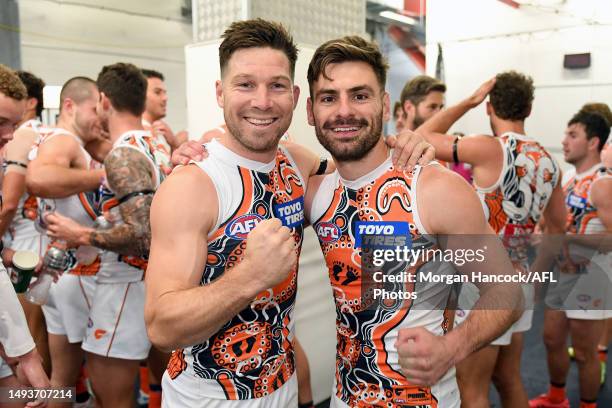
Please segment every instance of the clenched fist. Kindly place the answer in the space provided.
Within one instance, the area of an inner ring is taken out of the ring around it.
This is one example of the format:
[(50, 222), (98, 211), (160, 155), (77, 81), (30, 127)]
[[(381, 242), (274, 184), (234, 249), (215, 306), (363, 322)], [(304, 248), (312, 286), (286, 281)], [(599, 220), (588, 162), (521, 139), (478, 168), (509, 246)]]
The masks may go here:
[(282, 225), (279, 219), (274, 218), (262, 221), (249, 233), (246, 242), (246, 250), (243, 262), (248, 268), (252, 273), (248, 276), (253, 279), (253, 283), (257, 285), (263, 290), (276, 286), (285, 280), (297, 261), (296, 243), (291, 233), (290, 229)]
[(436, 336), (423, 327), (416, 327), (414, 328), (399, 329), (396, 345), (402, 374), (413, 384), (421, 386), (433, 386), (453, 365), (454, 352), (447, 343), (445, 336)]

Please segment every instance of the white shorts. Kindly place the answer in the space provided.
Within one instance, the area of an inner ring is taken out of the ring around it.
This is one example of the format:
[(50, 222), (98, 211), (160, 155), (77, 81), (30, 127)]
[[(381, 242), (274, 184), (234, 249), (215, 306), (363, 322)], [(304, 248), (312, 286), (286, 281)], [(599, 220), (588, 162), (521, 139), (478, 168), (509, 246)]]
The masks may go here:
[(162, 377), (162, 408), (176, 408), (180, 407), (191, 408), (294, 408), (298, 406), (297, 383), (297, 375), (295, 372), (290, 379), (277, 390), (271, 394), (262, 398), (245, 400), (228, 400), (214, 399), (203, 396), (200, 390), (200, 379), (196, 377), (183, 373), (173, 380), (169, 377), (167, 370)]
[(612, 266), (610, 262), (612, 256), (600, 254), (591, 258), (590, 263), (586, 268), (586, 273), (578, 274), (568, 274), (562, 273), (558, 274), (558, 282), (550, 284), (545, 299), (546, 305), (552, 309), (563, 310), (569, 319), (590, 320), (602, 320), (612, 317)]
[(95, 290), (96, 284), (94, 276), (80, 276), (72, 274), (64, 273), (55, 284), (51, 285), (48, 302), (42, 308), (46, 321), (48, 333), (56, 335), (63, 335), (67, 336), (70, 343), (79, 343), (83, 341), (85, 337), (90, 308)]
[(13, 375), (13, 373), (11, 369), (7, 363), (1, 358), (0, 359), (0, 379), (5, 378), (6, 378)]
[[(499, 337), (490, 343), (494, 346), (505, 346), (510, 345), (513, 332), (514, 333), (529, 331), (532, 325), (535, 291), (533, 284), (524, 284), (522, 287), (524, 298), (525, 309), (519, 319), (514, 323)], [(458, 308), (454, 319), (455, 326), (465, 321), (470, 312), (469, 308), (473, 305), (478, 298), (478, 289), (472, 284), (468, 284), (463, 286), (460, 294)]]
[(144, 318), (144, 310), (145, 292), (144, 281), (124, 283), (98, 283), (96, 289), (87, 327), (86, 338), (82, 346), (84, 350), (101, 356), (131, 360), (142, 360), (147, 358), (151, 344), (147, 336)]

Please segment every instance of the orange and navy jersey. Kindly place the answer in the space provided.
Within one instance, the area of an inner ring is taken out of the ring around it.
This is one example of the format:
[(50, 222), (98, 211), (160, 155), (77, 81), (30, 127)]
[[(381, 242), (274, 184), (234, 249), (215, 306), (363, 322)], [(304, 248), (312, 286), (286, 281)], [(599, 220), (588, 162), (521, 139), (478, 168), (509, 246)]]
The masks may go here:
[(416, 278), (421, 270), (435, 268), (439, 273), (454, 274), (455, 270), (450, 264), (417, 258), (412, 267), (410, 262), (392, 261), (378, 267), (387, 273), (391, 271), (415, 275), (416, 283), (393, 283), (392, 291), (418, 293), (417, 299), (391, 300), (376, 300), (373, 291), (378, 283), (373, 283), (371, 272), (380, 270), (367, 259), (371, 249), (382, 243), (390, 248), (403, 246), (425, 251), (439, 248), (435, 238), (426, 235), (425, 228), (421, 225), (416, 203), (416, 185), (422, 167), (417, 166), (413, 172), (396, 171), (389, 159), (373, 171), (355, 181), (343, 180), (337, 172), (325, 176), (313, 199), (309, 217), (317, 234), (326, 263), (336, 306), (337, 344), (335, 390), (336, 397), (349, 407), (383, 406), (388, 407), (421, 406), (427, 407), (452, 406), (459, 400), (453, 372), (449, 371), (440, 383), (432, 387), (419, 387), (408, 382), (400, 370), (395, 342), (401, 328), (424, 326), (435, 335), (444, 335), (450, 323), (444, 312), (450, 293), (451, 286), (425, 284)]
[[(201, 391), (206, 397), (231, 400), (244, 400), (264, 397), (276, 391), (291, 378), (294, 372), (294, 353), (292, 344), (294, 323), (292, 318), (297, 288), (297, 265), (282, 283), (257, 295), (250, 305), (235, 316), (205, 342), (174, 353), (168, 367), (169, 376), (174, 380), (180, 375), (191, 375), (199, 379)], [(304, 181), (288, 151), (280, 146), (274, 160), (268, 163), (255, 162), (237, 155), (215, 139), (206, 145), (210, 157), (195, 164), (212, 179), (219, 201), (219, 216), (216, 225), (208, 236), (207, 261), (201, 279), (201, 285), (207, 285), (219, 278), (227, 271), (242, 262), (246, 249), (246, 239), (250, 231), (261, 221), (276, 217), (291, 230), (299, 252), (302, 243), (304, 216)]]
[(527, 262), (527, 250), (530, 238), (552, 194), (553, 190), (559, 182), (561, 173), (558, 165), (551, 155), (534, 139), (524, 135), (508, 132), (498, 138), (503, 150), (503, 166), (499, 177), (494, 185), (486, 189), (475, 185), (477, 191), (480, 197), (488, 222), (495, 232), (500, 235), (513, 263), (517, 266), (524, 267)]
[(566, 231), (570, 234), (585, 234), (606, 232), (606, 228), (598, 217), (597, 209), (592, 202), (590, 198), (590, 194), (593, 183), (600, 179), (612, 177), (612, 169), (606, 168), (599, 163), (585, 172), (573, 176), (563, 187), (566, 199), (566, 206), (568, 210), (568, 216), (566, 224)]

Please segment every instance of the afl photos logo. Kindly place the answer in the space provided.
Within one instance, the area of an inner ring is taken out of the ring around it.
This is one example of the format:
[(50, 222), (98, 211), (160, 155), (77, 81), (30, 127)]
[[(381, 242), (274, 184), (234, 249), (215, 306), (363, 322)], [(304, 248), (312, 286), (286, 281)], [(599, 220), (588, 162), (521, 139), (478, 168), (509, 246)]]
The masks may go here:
[(235, 219), (228, 224), (225, 229), (225, 234), (230, 237), (235, 239), (242, 240), (246, 239), (250, 231), (254, 229), (257, 224), (262, 221), (262, 217), (256, 214), (245, 214)]

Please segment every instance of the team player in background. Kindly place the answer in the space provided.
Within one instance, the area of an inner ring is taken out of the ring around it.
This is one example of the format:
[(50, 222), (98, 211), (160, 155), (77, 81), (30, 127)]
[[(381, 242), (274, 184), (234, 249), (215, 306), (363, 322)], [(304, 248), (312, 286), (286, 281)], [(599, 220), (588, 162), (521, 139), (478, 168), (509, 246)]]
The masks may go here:
[[(46, 248), (46, 237), (35, 228), (34, 223), (37, 213), (37, 198), (26, 192), (25, 177), (29, 160), (28, 155), (32, 147), (40, 136), (39, 131), (42, 127), (41, 116), (43, 108), (43, 89), (45, 85), (43, 80), (28, 72), (18, 70), (17, 74), (26, 87), (28, 94), (25, 111), (12, 140), (3, 148), (2, 207), (0, 211), (0, 234), (3, 238), (5, 249), (4, 254), (5, 264), (10, 265), (14, 251), (25, 250), (33, 252), (41, 258)], [(50, 374), (50, 361), (48, 348), (46, 327), (41, 307), (26, 301), (24, 297), (20, 294), (19, 299), (28, 320), (28, 325), (44, 363), (45, 371)]]
[[(16, 388), (25, 385), (30, 385), (36, 387), (49, 387), (49, 381), (44, 371), (41, 360), (33, 340), (29, 332), (26, 319), (4, 265), (0, 264), (0, 313), (3, 317), (0, 327), (0, 387)], [(14, 131), (21, 119), (25, 110), (28, 95), (27, 90), (14, 71), (0, 63), (0, 149), (12, 139)], [(27, 407), (45, 407), (44, 403), (39, 401), (32, 403), (28, 403)]]
[[(599, 342), (598, 349), (599, 358), (601, 366), (601, 378), (600, 383), (604, 385), (607, 375), (607, 368), (608, 348), (609, 344), (612, 340), (612, 317), (606, 320), (602, 336)], [(595, 102), (584, 104), (580, 111), (599, 114), (606, 120), (609, 126), (612, 126), (612, 112), (607, 104)], [(609, 148), (611, 140), (609, 136), (608, 141), (601, 153), (602, 165), (607, 168), (612, 168), (612, 150)], [(564, 173), (564, 186), (575, 174), (575, 168), (571, 168), (569, 172)], [(574, 351), (572, 346), (568, 349), (571, 358), (574, 358)]]
[(96, 80), (101, 94), (96, 108), (103, 128), (109, 132), (113, 148), (104, 161), (106, 180), (101, 189), (100, 207), (102, 212), (110, 223), (110, 228), (82, 226), (66, 217), (54, 214), (47, 216), (49, 237), (62, 239), (72, 246), (101, 248), (101, 263), (97, 276), (97, 286), (92, 305), (86, 339), (82, 348), (87, 351), (87, 359), (92, 385), (98, 401), (104, 407), (130, 407), (134, 401), (133, 384), (137, 374), (140, 361), (147, 357), (150, 345), (144, 324), (144, 284), (143, 279), (149, 248), (149, 207), (153, 193), (165, 176), (154, 160), (154, 143), (151, 133), (143, 129), (141, 116), (145, 108), (146, 80), (138, 68), (130, 64), (118, 63), (103, 68)]
[[(612, 301), (612, 284), (610, 280), (610, 234), (612, 230), (612, 176), (607, 168), (602, 165), (601, 152), (609, 136), (610, 126), (600, 114), (579, 111), (568, 123), (563, 143), (564, 159), (575, 167), (575, 174), (564, 186), (568, 214), (563, 252), (557, 259), (555, 270), (560, 272), (559, 283), (547, 289), (544, 323), (544, 342), (546, 347), (550, 383), (549, 392), (530, 401), (530, 408), (570, 407), (564, 391), (570, 362), (566, 347), (566, 341), (569, 333), (578, 366), (581, 408), (593, 408), (597, 406), (596, 402), (600, 385), (601, 367), (596, 349), (605, 328), (606, 319), (611, 317)], [(567, 285), (571, 290), (563, 291)]]
[[(399, 285), (395, 290), (417, 292), (417, 300), (370, 302), (364, 290), (365, 272), (372, 267), (363, 255), (365, 238), (359, 231), (359, 224), (403, 228), (403, 233), (395, 232), (395, 236), (407, 235), (414, 248), (455, 250), (469, 248), (464, 236), (447, 234), (479, 234), (478, 243), (487, 246), (490, 251), (479, 267), (491, 274), (514, 273), (502, 246), (485, 220), (476, 194), (459, 176), (434, 163), (407, 171), (394, 167), (382, 134), (382, 123), (389, 118), (389, 95), (384, 91), (387, 66), (377, 46), (359, 37), (345, 37), (322, 44), (315, 52), (308, 69), (310, 96), (307, 103), (309, 123), (314, 126), (319, 141), (331, 154), (337, 166), (337, 172), (311, 179), (306, 199), (307, 216), (317, 232), (328, 268), (337, 310), (337, 365), (331, 407), (401, 406), (459, 407), (461, 402), (454, 374), (454, 365), (498, 336), (520, 315), (521, 290), (519, 285), (479, 284), (481, 295), (477, 308), (463, 324), (451, 331), (444, 312), (450, 293), (450, 285), (425, 283)], [(388, 262), (384, 268), (403, 270), (418, 277), (422, 271), (434, 271), (438, 274), (453, 275), (456, 271), (451, 264), (429, 259), (418, 262), (416, 268), (400, 262)], [(470, 274), (474, 265), (456, 265), (460, 272)], [(501, 299), (503, 306), (493, 311), (492, 304)], [(449, 200), (461, 202), (462, 206), (447, 206)]]
[(155, 140), (155, 154), (156, 160), (163, 169), (166, 175), (170, 173), (172, 169), (170, 156), (173, 150), (187, 140), (186, 132), (173, 133), (168, 124), (163, 120), (166, 116), (168, 96), (163, 74), (157, 71), (149, 69), (141, 69), (147, 80), (147, 89), (145, 109), (142, 116), (142, 122), (145, 129), (151, 131)]
[[(102, 170), (93, 170), (91, 157), (84, 148), (85, 144), (99, 137), (100, 125), (95, 109), (99, 95), (95, 82), (87, 77), (73, 77), (64, 84), (60, 93), (60, 110), (58, 122), (54, 128), (47, 128), (41, 131), (41, 142), (33, 149), (26, 176), (26, 184), (29, 192), (41, 198), (37, 223), (45, 227), (45, 212), (55, 212), (83, 223), (93, 224), (95, 217), (95, 193), (104, 174)], [(99, 260), (83, 262), (76, 250), (71, 250), (69, 268), (51, 288), (48, 301), (43, 307), (47, 329), (52, 367), (51, 382), (54, 387), (73, 387), (76, 383), (81, 395), (77, 401), (84, 403), (88, 397), (86, 390), (77, 383), (84, 356), (81, 348), (86, 332), (91, 304), (95, 290), (95, 276), (99, 267)], [(65, 247), (60, 241), (52, 244)], [(65, 402), (57, 406), (69, 406)]]
[(403, 111), (402, 122), (403, 126), (410, 130), (414, 130), (429, 119), (444, 107), (444, 95), (446, 91), (446, 85), (437, 79), (424, 75), (419, 75), (407, 82), (401, 92), (399, 101)]
[[(440, 112), (420, 126), (418, 130), (436, 149), (436, 157), (447, 162), (465, 162), (472, 166), (475, 189), (480, 197), (485, 216), (492, 228), (502, 239), (516, 271), (529, 272), (527, 253), (530, 237), (543, 213), (545, 217), (548, 233), (562, 233), (565, 220), (565, 210), (560, 182), (561, 178), (559, 167), (550, 154), (532, 137), (525, 134), (525, 120), (531, 113), (534, 91), (532, 80), (524, 75), (513, 71), (499, 74), (485, 83), (472, 95), (458, 104)], [(492, 379), (499, 393), (504, 407), (527, 407), (528, 398), (520, 377), (520, 361), (524, 332), (531, 328), (534, 294), (533, 285), (523, 285), (528, 306), (521, 319), (502, 336), (480, 351), (473, 354), (458, 366), (458, 378), (464, 407), (489, 407), (489, 385)], [(468, 111), (479, 106), (488, 95), (490, 99), (485, 106), (494, 137), (487, 135), (475, 135), (461, 138), (445, 134), (452, 125)], [(460, 309), (469, 309), (471, 305), (461, 302), (477, 296), (472, 287), (464, 285), (459, 304)]]

